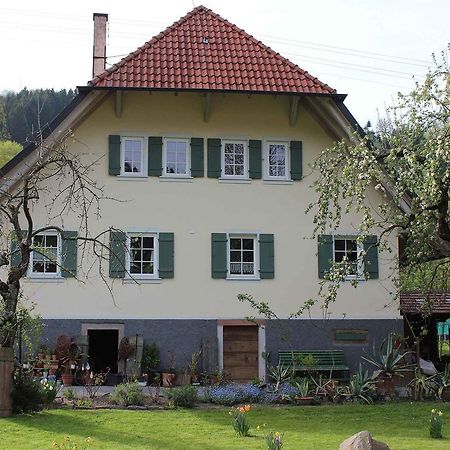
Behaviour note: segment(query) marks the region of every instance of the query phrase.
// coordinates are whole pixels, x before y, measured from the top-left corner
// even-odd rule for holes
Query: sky
[[[422,80],[429,67],[433,67],[432,53],[440,54],[450,41],[450,0],[260,0],[256,1],[230,0],[178,0],[154,1],[80,0],[76,2],[45,0],[0,2],[0,92],[7,90],[19,91],[23,88],[72,88],[88,84],[92,71],[93,12],[109,13],[107,63],[113,64],[187,13],[195,6],[204,5],[246,31],[341,93],[349,94],[345,103],[363,127],[369,119],[375,126],[378,117],[383,117],[387,106],[393,103],[399,91],[406,93]]]

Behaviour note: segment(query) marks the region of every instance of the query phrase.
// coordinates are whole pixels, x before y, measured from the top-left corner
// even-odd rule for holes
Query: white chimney
[[[102,73],[106,68],[106,28],[108,20],[108,14],[100,13],[93,13],[94,28],[93,51],[93,78],[98,75]]]

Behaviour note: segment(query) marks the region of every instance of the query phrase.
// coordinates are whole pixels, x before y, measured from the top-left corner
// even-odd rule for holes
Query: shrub
[[[42,396],[39,382],[35,381],[30,374],[21,370],[19,370],[14,373],[12,396],[13,410],[14,413],[26,413],[40,410],[42,403]]]
[[[168,391],[168,397],[173,403],[175,407],[192,408],[197,400],[197,391],[195,387],[191,385],[187,385],[175,388]]]
[[[73,388],[69,388],[65,390],[63,394],[64,398],[66,398],[68,400],[74,400],[76,398],[76,394],[74,389]]]
[[[116,403],[122,406],[137,405],[142,405],[144,400],[144,395],[138,383],[132,382],[120,384],[114,387],[114,389],[111,395],[112,400]]]

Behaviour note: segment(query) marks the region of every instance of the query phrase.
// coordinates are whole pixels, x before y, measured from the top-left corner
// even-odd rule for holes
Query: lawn
[[[378,439],[388,443],[392,450],[450,449],[450,404],[424,403],[411,404],[406,402],[367,406],[363,405],[334,405],[314,407],[275,407],[256,406],[249,414],[253,436],[248,438],[237,438],[230,425],[229,408],[210,409],[143,411],[105,410],[49,410],[33,415],[18,416],[0,420],[0,450],[50,449],[53,440],[61,441],[66,434],[75,442],[82,443],[88,435],[93,438],[92,450],[103,449],[250,449],[265,449],[262,433],[256,430],[256,425],[267,424],[266,429],[284,432],[285,449],[324,450],[337,450],[340,442],[356,432],[367,429]],[[430,412],[435,406],[444,412],[444,440],[437,440],[428,438],[428,420]]]

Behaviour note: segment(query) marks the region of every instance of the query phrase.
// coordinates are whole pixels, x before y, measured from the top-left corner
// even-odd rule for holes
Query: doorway
[[[228,373],[233,381],[242,382],[247,382],[258,377],[258,326],[223,326],[223,370]]]
[[[90,367],[95,372],[105,371],[109,367],[111,373],[118,373],[118,354],[119,332],[117,329],[87,329]]]

